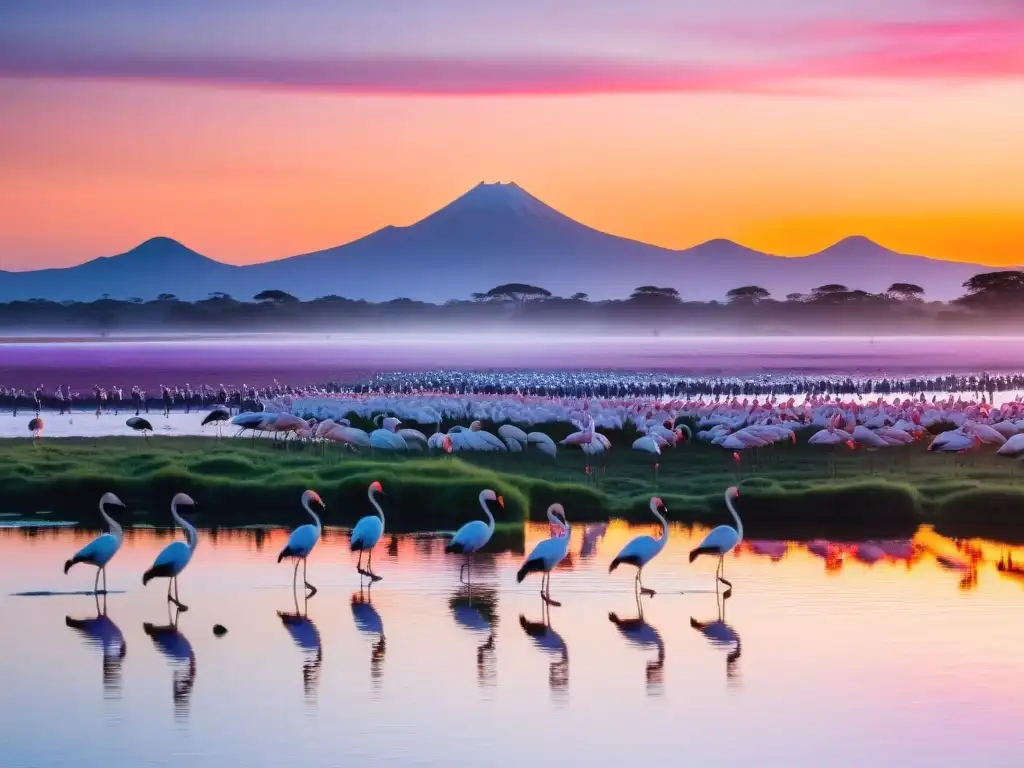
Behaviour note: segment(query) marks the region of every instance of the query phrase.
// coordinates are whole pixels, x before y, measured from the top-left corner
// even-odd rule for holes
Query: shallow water
[[[134,529],[110,567],[110,590],[105,621],[69,626],[96,617],[96,600],[84,595],[15,596],[11,593],[90,589],[94,571],[81,565],[64,576],[62,562],[94,534],[66,528],[0,530],[0,609],[4,618],[0,662],[6,706],[0,727],[4,766],[320,765],[602,765],[683,763],[691,765],[1020,765],[1024,703],[1024,581],[998,573],[994,563],[1009,550],[993,542],[956,543],[921,530],[911,559],[884,558],[871,565],[858,561],[853,545],[757,542],[725,563],[736,589],[721,613],[710,561],[686,562],[700,532],[674,527],[668,547],[643,575],[660,594],[644,602],[644,626],[617,626],[608,617],[637,618],[630,568],[607,574],[608,563],[627,538],[653,529],[613,524],[606,529],[575,527],[569,561],[552,576],[552,595],[564,605],[552,608],[547,628],[535,576],[519,586],[514,575],[523,555],[509,552],[479,557],[472,602],[458,580],[459,558],[444,555],[441,539],[407,536],[381,542],[373,562],[383,580],[361,593],[344,534],[332,530],[310,559],[309,577],[321,591],[306,604],[292,600],[290,565],[274,563],[286,531],[202,532],[195,559],[181,578],[181,599],[191,607],[170,630],[162,582],[142,588],[139,577],[168,539],[166,532]],[[525,548],[547,535],[546,525],[527,528]],[[215,622],[229,629],[224,637],[213,636]]]
[[[456,369],[600,369],[665,371],[685,375],[738,376],[771,373],[790,375],[923,375],[1024,370],[1024,348],[1017,337],[709,337],[705,335],[674,337],[563,337],[532,334],[483,336],[305,334],[300,336],[170,337],[159,339],[108,339],[89,341],[29,341],[0,343],[0,386],[37,387],[41,382],[50,392],[60,383],[88,392],[94,385],[155,388],[161,384],[268,385],[276,379],[289,384],[325,383],[332,380],[350,380],[382,371]]]

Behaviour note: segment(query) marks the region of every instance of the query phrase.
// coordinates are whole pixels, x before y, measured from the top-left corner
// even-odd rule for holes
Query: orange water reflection
[[[199,548],[180,581],[193,597],[187,613],[168,615],[163,588],[142,588],[141,574],[167,540],[167,532],[135,528],[110,566],[106,607],[90,596],[15,597],[12,593],[73,591],[92,587],[91,572],[62,573],[65,558],[94,534],[70,529],[0,530],[0,606],[10,631],[0,641],[0,672],[17,710],[9,716],[13,764],[61,764],[60,744],[77,743],[91,762],[113,748],[123,764],[142,764],[159,749],[260,766],[274,753],[317,766],[374,755],[394,764],[455,762],[478,751],[499,765],[521,765],[524,749],[544,749],[554,765],[638,761],[662,764],[682,742],[694,764],[816,764],[825,753],[834,765],[863,765],[864,754],[886,755],[887,764],[1013,764],[1018,749],[1024,662],[1018,646],[1024,631],[1024,583],[1006,564],[1024,562],[1024,549],[987,541],[949,539],[925,528],[907,541],[807,542],[747,541],[725,564],[735,590],[728,601],[715,590],[712,561],[689,563],[686,555],[706,531],[673,525],[667,547],[643,572],[657,596],[638,605],[629,568],[607,573],[610,560],[631,537],[657,528],[616,523],[572,527],[571,559],[551,576],[562,608],[542,604],[538,578],[515,582],[523,551],[550,534],[546,525],[530,525],[507,551],[486,552],[474,562],[472,587],[459,583],[460,557],[444,554],[441,539],[412,535],[385,536],[374,564],[383,581],[361,585],[344,531],[328,529],[308,565],[320,592],[308,602],[291,592],[291,565],[275,563],[286,530],[201,530]],[[856,731],[857,754],[835,753],[834,744]],[[745,738],[708,740],[726,722]],[[28,737],[46,716],[50,733],[45,743]],[[549,726],[553,711],[560,718],[559,739]],[[218,622],[229,629],[222,638],[210,631]],[[114,727],[128,738],[105,739]]]

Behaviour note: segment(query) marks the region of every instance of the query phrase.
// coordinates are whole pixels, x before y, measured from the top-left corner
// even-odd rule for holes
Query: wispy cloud
[[[299,58],[189,54],[150,55],[145,53],[78,51],[53,46],[8,44],[0,47],[0,77],[114,80],[345,94],[390,95],[547,95],[688,92],[750,92],[809,89],[821,80],[947,80],[970,81],[1024,77],[1024,17],[994,17],[956,21],[897,22],[828,21],[776,27],[733,25],[702,31],[712,37],[769,46],[761,59],[743,57],[741,65],[725,59],[695,62],[658,59],[618,59],[597,57],[477,56],[342,56]]]

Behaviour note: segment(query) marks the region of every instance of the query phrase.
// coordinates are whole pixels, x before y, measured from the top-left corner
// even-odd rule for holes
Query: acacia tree
[[[797,292],[793,292],[785,295],[787,302],[796,303],[802,302],[805,298],[804,294]]]
[[[496,286],[483,295],[485,299],[498,299],[519,302],[535,299],[550,298],[552,295],[550,291],[534,285],[517,283],[509,283]]]
[[[889,295],[899,300],[908,301],[920,300],[923,296],[925,292],[921,286],[910,283],[896,282],[889,286],[886,292]]]
[[[736,288],[727,292],[726,296],[730,304],[755,304],[763,300],[770,298],[770,292],[762,287],[754,285],[749,285]]]
[[[267,289],[253,296],[253,300],[261,302],[276,305],[281,305],[295,303],[299,301],[296,297],[283,291],[275,289]]]
[[[636,288],[630,297],[631,301],[646,303],[675,303],[680,301],[680,295],[677,289],[669,287],[661,287],[650,285],[644,285]]]
[[[1015,271],[1009,270],[983,273],[972,276],[962,284],[968,293],[957,299],[956,303],[972,306],[989,304],[994,305],[1018,304],[1024,297],[1024,271]]]

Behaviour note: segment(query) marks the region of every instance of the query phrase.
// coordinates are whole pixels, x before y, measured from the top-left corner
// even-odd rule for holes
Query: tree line
[[[686,301],[674,286],[638,285],[626,299],[593,301],[583,292],[562,298],[539,286],[512,282],[472,295],[470,299],[436,304],[401,298],[375,303],[332,294],[305,301],[278,289],[268,289],[244,300],[216,291],[203,300],[189,302],[165,293],[152,300],[102,298],[89,302],[57,302],[41,299],[0,303],[0,326],[7,332],[29,329],[102,333],[157,331],[172,328],[204,330],[300,330],[318,328],[343,331],[431,324],[507,327],[512,324],[590,328],[610,333],[621,330],[652,332],[692,329],[752,333],[845,331],[866,333],[992,331],[1004,320],[1008,330],[1017,330],[1024,313],[1024,271],[978,273],[963,284],[964,294],[951,302],[928,301],[922,286],[897,281],[882,293],[871,293],[839,284],[821,285],[806,293],[791,293],[778,298],[759,285],[743,285],[728,291],[724,301]]]

